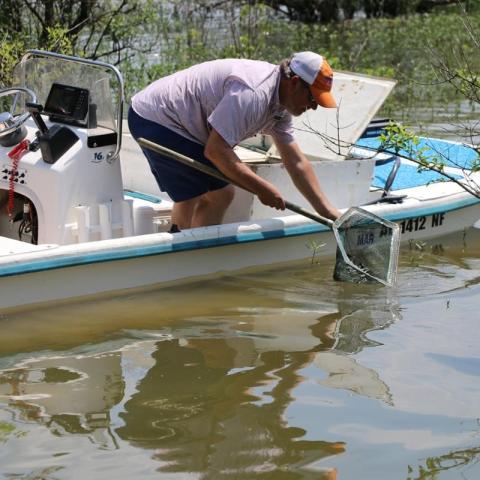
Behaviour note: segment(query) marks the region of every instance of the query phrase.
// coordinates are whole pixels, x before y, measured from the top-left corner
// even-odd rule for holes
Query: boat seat
[[[160,197],[130,190],[124,190],[124,197],[133,200],[132,205],[132,210],[135,228],[136,235],[167,231],[170,228],[171,214],[173,206],[173,202]]]
[[[270,163],[268,155],[267,157],[267,152],[261,150],[256,148],[250,147],[246,147],[238,146],[233,149],[237,155],[243,163],[252,164],[257,164]]]

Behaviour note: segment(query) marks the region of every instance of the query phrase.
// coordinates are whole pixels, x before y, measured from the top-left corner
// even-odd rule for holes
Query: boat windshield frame
[[[97,84],[102,84],[103,90],[97,93],[97,100],[102,103],[104,111],[98,113],[110,117],[107,128],[117,133],[115,150],[109,153],[109,158],[115,158],[120,154],[122,135],[123,109],[125,101],[124,86],[124,81],[121,73],[115,66],[105,62],[81,58],[58,53],[39,50],[28,50],[15,68],[14,75],[15,81],[19,86],[33,90],[37,95],[39,102],[45,102],[51,84],[56,81],[62,84],[62,75],[59,79],[52,75],[46,82],[42,75],[35,76],[33,80],[27,78],[27,64],[52,62],[52,72],[62,71],[62,63],[72,65],[70,74],[75,74],[75,86],[87,88],[92,85],[86,85],[84,79],[91,76],[105,81],[98,81]]]

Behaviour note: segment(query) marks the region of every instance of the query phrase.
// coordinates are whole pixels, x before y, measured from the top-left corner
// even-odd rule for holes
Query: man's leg
[[[198,202],[195,207],[191,221],[191,227],[195,227],[221,224],[225,213],[228,207],[231,203],[234,197],[234,188],[231,184],[224,187],[213,191],[210,191],[198,197]]]
[[[174,226],[181,230],[191,227],[193,214],[196,206],[202,196],[198,196],[191,199],[179,202],[175,202],[173,206],[171,220],[172,227],[172,231],[176,231]]]

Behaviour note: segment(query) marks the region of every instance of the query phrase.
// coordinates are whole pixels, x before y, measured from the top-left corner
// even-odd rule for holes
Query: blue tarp
[[[395,177],[394,181],[390,190],[393,191],[425,185],[432,182],[444,181],[448,180],[446,177],[436,172],[429,170],[418,172],[417,166],[402,164],[399,168]],[[394,161],[393,160],[382,165],[376,165],[374,173],[374,178],[371,186],[378,188],[384,188],[388,177],[394,165]],[[462,178],[458,175],[454,175],[455,178]]]
[[[439,159],[446,166],[468,169],[472,167],[473,163],[478,157],[478,153],[472,148],[459,144],[455,144],[439,139],[421,138],[419,144],[413,149],[421,149],[426,147],[426,150],[421,154],[430,159]],[[424,185],[432,182],[447,181],[448,179],[439,173],[429,170],[418,172],[418,166],[402,164],[397,173],[391,188],[392,191]],[[387,179],[394,165],[394,158],[392,155],[392,160],[375,167],[374,178],[372,185],[377,188],[384,188]],[[360,147],[367,147],[375,150],[380,146],[380,141],[378,137],[371,138],[362,138],[355,144]],[[404,155],[408,157],[407,152],[401,150],[399,155]],[[461,175],[451,175],[455,178],[461,178]]]
[[[461,144],[454,144],[444,140],[427,138],[421,138],[419,144],[413,148],[418,149],[427,148],[422,154],[431,159],[438,158],[447,166],[467,169],[471,169],[473,162],[478,158],[478,154],[475,149],[466,146]],[[377,136],[372,138],[360,138],[356,144],[357,146],[377,149],[381,142]],[[408,156],[406,151],[399,151],[400,155],[404,155]]]

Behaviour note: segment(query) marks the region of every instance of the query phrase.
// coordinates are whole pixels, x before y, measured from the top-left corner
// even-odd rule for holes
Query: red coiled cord
[[[21,158],[26,151],[28,151],[29,145],[29,140],[25,139],[18,144],[7,154],[12,161],[9,182],[9,192],[8,197],[7,212],[9,217],[9,221],[13,223],[14,194],[15,182],[15,175],[18,169],[18,165]]]

